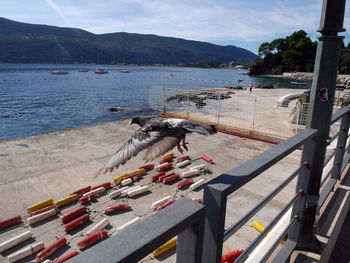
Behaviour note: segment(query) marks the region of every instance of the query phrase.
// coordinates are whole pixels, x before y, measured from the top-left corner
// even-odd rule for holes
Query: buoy
[[[19,215],[13,217],[0,221],[0,229],[2,229],[9,226],[16,224],[22,221],[22,217]]]
[[[126,175],[124,178],[124,180],[131,178],[133,181],[136,180],[136,179],[141,177],[142,175],[142,173],[138,172],[135,173]]]
[[[165,175],[165,172],[162,172],[158,173],[154,175],[151,177],[151,181],[156,181],[160,178],[158,177]]]
[[[32,237],[33,233],[31,231],[27,231],[10,239],[0,244],[0,253],[1,253],[6,250],[28,239]]]
[[[204,184],[205,183],[205,179],[201,179],[199,180],[193,184],[190,185],[190,190],[194,190],[198,188]]]
[[[190,160],[186,159],[188,160],[185,160],[176,164],[176,167],[179,168],[180,168],[190,163]]]
[[[91,194],[95,195],[95,196],[104,192],[105,190],[105,188],[103,187],[99,187],[99,188],[92,190],[83,194],[83,197]]]
[[[163,176],[159,176],[158,181],[161,182],[167,177],[171,176],[177,173],[173,172],[172,173],[161,175]]]
[[[62,223],[66,223],[74,218],[75,218],[85,213],[86,211],[87,213],[87,208],[84,206],[82,206],[62,216],[61,219]]]
[[[203,204],[203,202],[202,198],[196,198],[198,199],[193,198],[192,200],[193,200],[198,203]]]
[[[88,236],[97,231],[100,230],[104,229],[109,223],[109,220],[108,220],[105,218],[103,219],[91,227],[90,229],[86,231],[86,236]]]
[[[100,230],[99,230],[93,233],[87,237],[78,242],[78,244],[77,244],[80,249],[83,249],[91,245],[99,240],[100,240],[108,236],[108,231],[104,229]]]
[[[49,206],[53,204],[53,200],[52,198],[47,200],[46,200],[33,205],[28,207],[27,210],[29,214],[34,211],[41,209],[41,208]]]
[[[113,180],[116,185],[123,180],[124,176],[125,176],[128,174],[126,173],[123,174],[118,176],[113,179]]]
[[[201,171],[205,169],[205,165],[203,164],[199,165],[189,168],[191,169],[189,170],[196,170]]]
[[[171,163],[166,163],[162,165],[157,168],[156,170],[160,172],[163,171],[165,171],[172,168],[173,166],[173,164]]]
[[[163,156],[162,157],[161,159],[163,159],[169,156],[173,157],[174,156],[174,152],[171,152]]]
[[[62,263],[68,260],[69,259],[70,259],[79,254],[79,253],[78,251],[74,251],[69,254],[63,257],[56,260],[55,263]]]
[[[36,223],[50,217],[51,216],[56,215],[56,209],[52,209],[52,210],[47,211],[37,215],[27,218],[27,221],[29,225]]]
[[[160,205],[164,203],[169,200],[170,200],[171,197],[169,196],[167,196],[163,198],[153,203],[152,202],[151,209],[152,209],[154,210],[156,206]]]
[[[95,195],[93,194],[88,194],[88,195],[81,197],[79,200],[81,204],[85,204],[95,199]]]
[[[163,179],[163,183],[168,183],[172,182],[176,180],[180,177],[179,175],[175,173],[176,174],[174,174]]]
[[[190,156],[188,155],[186,156],[178,157],[175,162],[177,163],[182,162],[186,160],[189,160],[190,158]]]
[[[65,231],[68,232],[80,226],[90,220],[90,216],[87,214],[85,214],[81,216],[74,220],[69,223],[65,224],[64,227]]]
[[[158,168],[166,164],[168,164],[168,162],[164,162],[166,163],[159,164],[154,167],[155,170],[158,170]]]
[[[159,211],[170,205],[174,203],[174,202],[173,200],[169,200],[165,202],[164,203],[159,205],[155,207],[155,210]]]
[[[129,191],[131,191],[137,189],[141,187],[140,185],[136,185],[138,186],[134,186],[124,190],[121,192],[121,196],[124,197],[122,196],[127,196]]]
[[[201,158],[207,162],[210,163],[214,162],[213,161],[212,159],[203,154],[202,156],[201,154]]]
[[[30,245],[22,249],[17,251],[10,255],[8,257],[9,262],[12,263],[20,260],[35,253],[36,253],[41,250],[44,249],[44,243],[41,241],[31,245]]]
[[[55,209],[56,209],[56,205],[54,204],[49,206],[48,206],[35,211],[30,213],[30,215],[29,213],[30,217],[35,216],[33,215],[37,215],[50,210]]]
[[[117,229],[118,232],[123,230],[132,225],[142,220],[141,219],[140,217],[139,217],[137,217],[128,222],[118,228]]]
[[[244,249],[239,249],[235,250],[229,253],[222,256],[222,258],[221,263],[225,263],[223,262],[229,263],[233,263],[244,251]]]
[[[130,197],[132,197],[143,193],[147,191],[149,191],[149,186],[143,186],[138,188],[137,188],[130,191],[128,191],[127,195]]]
[[[92,191],[98,189],[102,187],[106,189],[111,187],[111,183],[110,182],[107,182],[100,184],[96,186],[92,187],[90,191]]]
[[[142,168],[138,169],[132,172],[128,173],[128,175],[131,175],[135,173],[139,173],[143,174],[147,171],[146,170],[145,168]]]
[[[124,187],[123,187],[117,190],[110,193],[109,196],[110,199],[117,197],[120,195],[121,195],[122,191],[123,191],[129,188],[130,187],[126,186]]]
[[[39,253],[37,254],[36,258],[41,261],[45,260],[48,257],[60,248],[64,246],[65,245],[67,241],[65,237],[61,237],[61,238],[57,240],[49,246],[43,250]]]
[[[79,196],[85,193],[90,191],[91,190],[91,186],[87,186],[87,187],[82,188],[71,193],[70,194],[70,195],[77,194]]]
[[[253,227],[260,232],[262,232],[265,228],[262,224],[257,221],[254,221],[252,224]]]
[[[164,253],[177,245],[177,237],[175,237],[173,238],[158,248],[153,252],[153,256],[156,257]]]
[[[61,207],[67,205],[76,201],[80,198],[79,197],[77,194],[72,194],[74,195],[71,195],[67,197],[57,201],[55,203],[57,207]]]
[[[192,169],[194,170],[190,170],[182,173],[181,177],[187,177],[199,174],[199,170],[198,170]]]
[[[143,169],[142,168],[146,170],[146,171],[154,169],[154,164],[148,164],[146,165],[140,166],[139,169]]]
[[[185,179],[181,181],[176,184],[176,188],[180,189],[193,183],[193,179],[191,178],[187,178],[189,179]]]
[[[131,178],[121,181],[121,184],[124,186],[132,183],[132,179]]]
[[[173,157],[174,156],[167,156],[163,158],[158,162],[161,164],[172,161]]]
[[[130,209],[130,206],[128,204],[124,203],[122,204],[120,204],[108,207],[104,209],[104,213],[107,214],[113,213],[126,210]]]

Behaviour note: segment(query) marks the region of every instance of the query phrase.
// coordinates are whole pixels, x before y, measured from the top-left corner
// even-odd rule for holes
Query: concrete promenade
[[[109,159],[122,143],[127,140],[137,127],[129,125],[130,120],[115,122],[13,140],[0,142],[0,220],[19,214],[25,217],[28,216],[25,208],[38,202],[51,198],[58,200],[67,196],[71,192],[88,185],[96,185],[108,181],[112,182],[113,178],[125,172],[130,172],[145,164],[142,160],[142,153],[114,172],[105,174],[101,173]],[[151,171],[133,185],[149,185],[151,190],[143,195],[132,198],[109,199],[107,194],[101,196],[89,205],[91,221],[87,224],[70,234],[66,234],[60,221],[59,216],[78,207],[78,203],[59,209],[59,215],[34,226],[29,226],[25,223],[5,231],[0,231],[0,243],[29,229],[34,233],[33,237],[37,241],[43,241],[47,245],[55,241],[56,237],[66,236],[70,245],[52,255],[51,259],[57,258],[77,248],[76,244],[89,226],[99,221],[103,218],[107,218],[110,222],[108,229],[111,235],[115,233],[117,228],[137,216],[144,218],[155,212],[151,211],[150,204],[168,195],[172,196],[175,201],[184,196],[201,198],[203,194],[202,188],[196,191],[184,190],[176,190],[175,184],[165,185],[161,183],[151,183],[150,178],[156,171]],[[210,165],[207,172],[193,178],[195,180],[202,178],[209,180],[250,159],[273,146],[273,144],[238,137],[221,133],[212,136],[204,137],[197,134],[189,135],[188,140],[189,154],[192,159],[191,166],[175,170],[180,173],[198,164],[207,164],[200,158],[200,154],[205,154],[214,160],[214,164]],[[301,151],[296,151],[276,165],[229,197],[227,206],[226,227],[230,226],[277,186],[299,166]],[[252,221],[257,220],[265,226],[294,194],[295,181],[294,181],[238,232],[225,243],[225,248],[237,249],[246,247],[259,233],[251,226]],[[106,217],[102,212],[105,207],[123,202],[128,202],[133,209],[127,212]],[[0,254],[0,262],[4,262],[6,256],[33,241],[32,240]],[[167,262],[175,262],[174,249],[159,258]],[[277,92],[271,100],[271,110],[276,109],[275,103],[281,92]],[[182,155],[176,150],[174,154],[178,157]],[[266,96],[270,91],[264,90]]]

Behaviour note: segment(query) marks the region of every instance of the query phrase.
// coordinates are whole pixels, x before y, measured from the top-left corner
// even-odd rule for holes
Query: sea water
[[[129,118],[135,116],[155,114],[161,107],[160,96],[154,96],[154,92],[161,92],[160,87],[183,90],[195,90],[205,88],[213,88],[225,86],[242,86],[247,87],[251,81],[254,86],[264,83],[272,82],[276,88],[293,88],[289,80],[272,78],[253,77],[246,75],[247,71],[243,70],[231,70],[171,67],[137,66],[99,66],[109,71],[109,74],[94,74],[98,67],[94,65],[48,65],[26,64],[0,64],[0,141],[47,133],[67,129],[102,123]],[[65,75],[55,75],[50,72],[54,70],[63,70],[69,73]],[[106,109],[111,107],[119,107],[124,110],[118,112],[111,112]],[[89,72],[78,72],[82,68],[87,68]],[[122,73],[121,69],[127,69],[131,73]]]

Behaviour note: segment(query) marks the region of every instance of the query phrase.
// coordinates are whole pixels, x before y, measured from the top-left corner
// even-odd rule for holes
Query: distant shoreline
[[[305,82],[312,82],[313,78],[313,73],[307,72],[292,72],[294,73],[284,72],[286,73],[275,75],[270,74],[266,74],[258,75],[262,77],[280,78],[284,79],[288,79]],[[346,89],[350,89],[350,75],[338,74],[337,79],[336,85],[339,87],[345,88]]]

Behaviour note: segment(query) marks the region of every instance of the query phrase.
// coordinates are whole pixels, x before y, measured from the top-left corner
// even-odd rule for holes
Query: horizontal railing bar
[[[252,209],[244,216],[234,225],[227,229],[224,234],[224,241],[225,241],[230,237],[240,228],[251,218],[258,212],[273,198],[287,185],[307,166],[307,163],[305,163],[301,166],[290,176],[276,188],[258,204]]]
[[[321,181],[321,185],[320,183],[321,187],[329,177],[331,174],[333,170],[333,166],[324,177]]]
[[[205,212],[205,207],[185,197],[179,200],[172,205],[148,217],[136,224],[107,239],[74,257],[68,262],[75,263],[91,263],[102,262],[106,263],[125,262],[137,262],[145,257],[173,237],[181,233],[201,220],[204,220]]]
[[[260,154],[254,158],[219,176],[211,180],[206,184],[209,189],[214,188],[225,196],[227,196],[242,186],[250,181],[263,172],[298,148],[306,142],[312,139],[317,135],[318,131],[314,129],[305,129],[305,130],[297,134],[285,141]]]
[[[258,262],[262,263],[266,262],[272,253],[277,247],[289,231],[298,221],[298,216],[294,216],[293,218],[287,226],[285,230],[283,231],[270,248],[266,253],[262,259]]]
[[[300,190],[288,203],[274,218],[270,223],[258,236],[244,251],[236,260],[235,263],[243,262],[249,255],[251,251],[255,248],[270,230],[280,219],[289,209],[303,194],[303,191]]]
[[[342,131],[340,130],[327,142],[329,143],[333,142],[339,135]]]
[[[330,162],[328,161],[332,161],[331,160],[334,156],[336,152],[336,150],[332,152],[332,153],[327,159],[324,163],[324,167]]]
[[[346,114],[348,114],[350,112],[350,108],[349,106],[344,108],[343,108],[338,111],[332,115],[331,122],[330,121],[331,126],[333,124],[341,118]]]

